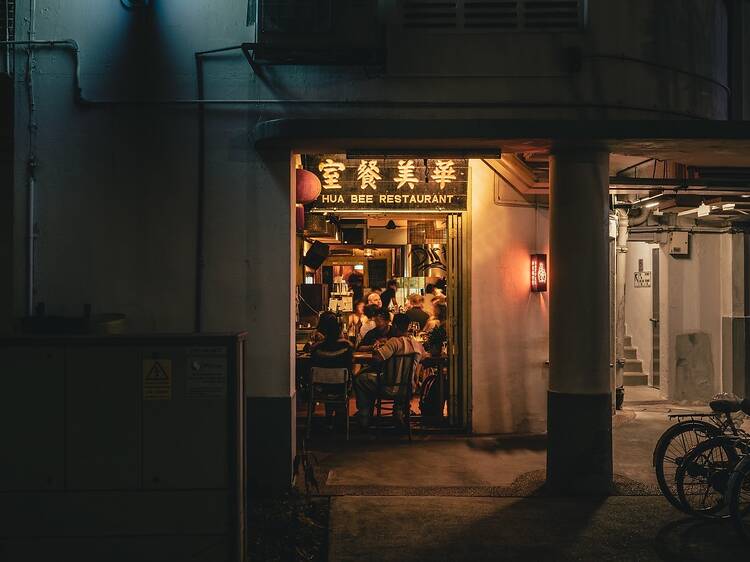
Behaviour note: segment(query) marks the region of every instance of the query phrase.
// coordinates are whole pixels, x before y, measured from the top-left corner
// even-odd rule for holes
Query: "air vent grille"
[[[567,31],[575,31],[583,27],[586,0],[459,0],[451,1],[429,0],[402,0],[401,5],[401,26],[406,30],[462,31],[469,32],[508,31],[540,31],[544,32]]]
[[[580,27],[581,23],[580,0],[525,0],[524,5],[524,23],[526,29],[544,31],[550,30],[559,31],[574,31]]]
[[[501,29],[512,30],[518,28],[518,1],[510,1],[472,0],[464,2],[464,9],[463,14],[464,20],[464,28],[471,29]]]
[[[458,23],[458,2],[430,0],[406,0],[403,4],[403,27],[409,29],[445,29],[456,28]]]

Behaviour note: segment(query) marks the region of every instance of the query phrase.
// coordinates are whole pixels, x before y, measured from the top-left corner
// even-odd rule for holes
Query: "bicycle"
[[[711,412],[701,413],[669,414],[669,419],[679,420],[676,424],[667,429],[658,441],[654,451],[652,460],[659,488],[666,499],[676,508],[687,513],[694,513],[693,505],[680,499],[676,483],[677,472],[685,459],[700,445],[713,438],[722,436],[747,437],[747,433],[737,427],[732,414],[742,410],[750,416],[750,400],[740,401],[736,399],[718,399],[710,401]]]
[[[734,471],[730,477],[727,489],[727,495],[729,499],[729,514],[733,521],[736,530],[745,541],[750,542],[750,454],[746,454],[735,467]]]

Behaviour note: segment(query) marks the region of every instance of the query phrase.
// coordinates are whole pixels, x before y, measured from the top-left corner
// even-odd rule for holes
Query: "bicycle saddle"
[[[733,399],[717,399],[709,402],[709,405],[712,411],[720,413],[734,413],[744,409],[745,405],[749,411],[750,409],[750,401],[747,399],[741,401]]]

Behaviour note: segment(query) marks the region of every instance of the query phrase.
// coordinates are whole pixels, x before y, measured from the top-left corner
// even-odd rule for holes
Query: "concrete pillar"
[[[296,244],[294,205],[294,170],[290,150],[261,150],[253,154],[252,164],[248,171],[247,200],[247,280],[246,299],[248,332],[246,362],[247,414],[247,474],[250,492],[274,495],[287,490],[291,484],[293,459],[296,451],[294,357],[294,323]]]
[[[594,148],[565,147],[554,150],[550,160],[550,375],[548,399],[548,434],[547,485],[554,492],[576,494],[600,494],[609,492],[612,481],[611,394],[609,360],[608,211],[608,152]]]

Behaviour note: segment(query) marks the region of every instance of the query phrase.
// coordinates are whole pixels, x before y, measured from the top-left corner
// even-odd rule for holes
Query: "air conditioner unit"
[[[257,0],[257,44],[255,48],[256,59],[301,64],[306,63],[373,63],[381,59],[384,42],[384,29],[378,6],[378,0]]]
[[[324,243],[335,244],[340,242],[340,233],[338,228],[335,223],[328,221],[324,215],[313,213],[305,213],[305,219],[304,232],[307,237],[312,240],[316,240]]]

